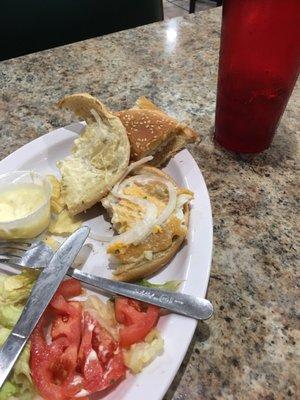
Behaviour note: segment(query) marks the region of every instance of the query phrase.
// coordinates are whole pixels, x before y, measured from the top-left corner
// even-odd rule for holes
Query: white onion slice
[[[113,190],[117,190],[118,186],[131,171],[136,168],[144,164],[153,159],[153,156],[147,156],[137,161],[132,163],[128,166],[123,174],[116,185],[115,185],[111,191],[112,194],[113,192]]]
[[[97,241],[104,242],[110,242],[113,238],[113,236],[109,236],[101,235],[93,231],[90,231],[89,235],[89,239],[90,238]]]
[[[93,249],[93,248],[92,244],[88,243],[87,243],[83,245],[83,246],[80,250],[75,259],[73,264],[73,268],[78,268],[82,266],[86,262],[90,255]]]
[[[94,117],[96,122],[100,127],[102,124],[102,123],[101,119],[99,115],[96,111],[97,110],[91,109],[90,108],[90,112]]]
[[[68,300],[69,301],[83,302],[87,301],[88,297],[83,295],[80,295],[73,297]]]
[[[153,156],[147,156],[137,161],[132,163],[128,166],[126,171],[126,175],[134,169],[144,164],[153,159]]]
[[[73,397],[79,398],[88,396],[90,393],[91,392],[86,391],[88,390],[82,389]]]
[[[176,207],[177,197],[177,191],[175,186],[169,181],[161,177],[154,175],[146,174],[142,174],[144,175],[139,175],[128,178],[120,184],[118,189],[118,193],[113,193],[116,197],[128,184],[136,182],[144,183],[145,184],[151,181],[157,181],[163,183],[167,187],[168,191],[168,196],[169,200],[167,205],[163,211],[158,217],[154,225],[162,225],[170,216],[174,211]]]
[[[47,345],[51,345],[52,341],[51,331],[52,329],[52,324],[48,324],[50,325],[46,328],[45,336],[45,340]]]
[[[148,175],[143,175],[136,175],[132,176],[121,182],[119,182],[119,184],[112,189],[111,193],[116,197],[120,197],[120,195],[124,189],[132,183],[139,182],[139,183],[143,183],[145,184],[149,182]]]
[[[168,204],[167,205],[163,211],[158,217],[156,221],[156,225],[161,225],[165,222],[167,221],[167,220],[174,211],[176,207],[177,195],[177,191],[174,185],[170,182],[166,180],[164,180],[164,184],[166,185],[168,190],[169,196]]]
[[[136,223],[134,227],[123,233],[119,235],[113,237],[112,243],[119,242],[130,244],[130,243],[137,244],[145,238],[151,233],[153,225],[154,225],[157,217],[157,207],[152,203],[146,200],[138,198],[137,197],[118,194],[118,197],[127,200],[136,204],[142,207],[146,210],[143,220]]]
[[[137,223],[134,227],[120,235],[115,236],[112,242],[120,242],[137,244],[150,235],[154,226],[163,224],[175,210],[177,197],[176,187],[170,182],[163,178],[153,175],[139,175],[128,178],[114,187],[112,193],[115,197],[128,200],[146,209],[146,213],[143,220]],[[131,183],[138,182],[146,184],[151,181],[158,181],[167,186],[169,197],[168,204],[161,214],[157,218],[157,207],[152,203],[144,199],[133,196],[123,195],[123,189]]]
[[[177,209],[182,208],[185,204],[193,199],[193,195],[184,193],[185,194],[180,194],[177,199],[176,206]]]

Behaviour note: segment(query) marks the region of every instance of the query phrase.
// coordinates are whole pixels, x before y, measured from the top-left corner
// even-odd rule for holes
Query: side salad
[[[29,400],[39,395],[46,400],[73,400],[78,399],[87,400],[92,393],[112,389],[126,377],[127,372],[137,373],[163,352],[164,343],[156,327],[160,314],[160,308],[126,298],[120,297],[103,302],[96,296],[86,296],[80,283],[72,278],[62,283],[31,336],[30,340],[16,363],[12,372],[0,391],[0,400],[16,399]],[[27,270],[18,275],[9,276],[0,274],[0,346],[4,343],[13,326],[18,320],[36,277],[36,272]],[[171,291],[178,284],[171,284]],[[144,280],[143,285],[152,285]]]

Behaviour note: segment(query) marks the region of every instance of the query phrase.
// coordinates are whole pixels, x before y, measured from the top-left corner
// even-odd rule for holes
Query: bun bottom
[[[185,239],[186,236],[180,236],[175,239],[172,244],[169,248],[161,252],[154,254],[154,258],[149,261],[144,259],[142,262],[134,263],[123,264],[117,268],[117,270],[113,272],[113,277],[115,280],[128,282],[142,279],[147,277],[151,275],[161,269],[176,255]],[[188,227],[189,215],[189,206],[185,204],[184,208],[184,212],[186,224]]]

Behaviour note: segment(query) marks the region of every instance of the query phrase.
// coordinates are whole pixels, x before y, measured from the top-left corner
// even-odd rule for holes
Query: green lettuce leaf
[[[37,272],[33,270],[25,270],[21,274],[11,276],[0,274],[0,346],[2,346],[16,322],[17,322],[37,276]],[[32,383],[29,364],[30,352],[30,344],[27,344],[17,361],[8,379],[0,390],[0,400],[8,400],[13,397],[14,397],[24,400],[31,400],[34,396],[35,391]]]
[[[15,325],[19,318],[22,312],[23,307],[22,306],[18,306],[6,304],[0,306],[0,325],[5,326],[3,327],[11,328]]]
[[[138,282],[138,284],[143,286],[158,289],[173,292],[177,290],[181,284],[183,282],[179,280],[174,280],[168,281],[164,283],[160,284],[155,284],[150,282],[145,279],[142,279],[142,280]]]
[[[2,346],[6,340],[10,332],[10,330],[4,327],[0,326],[0,346]]]
[[[37,271],[28,269],[23,271],[19,275],[3,276],[2,274],[0,281],[0,304],[5,303],[11,305],[22,303],[24,304],[28,297],[30,293],[32,287],[37,277]]]
[[[12,382],[18,386],[18,394],[20,398],[25,400],[33,398],[32,394],[34,391],[33,385],[30,373],[29,361],[30,355],[30,346],[28,343],[23,350],[14,367],[12,378]]]
[[[17,395],[18,393],[18,389],[10,380],[6,380],[0,390],[0,400],[8,400],[13,396]]]
[[[30,355],[30,346],[28,343],[23,350],[15,365],[12,373],[9,380],[7,380],[0,391],[0,400],[4,400],[8,399],[13,395],[23,400],[30,400],[33,398],[33,394],[35,393],[30,373],[29,361]],[[0,327],[0,346],[2,346],[9,334],[10,330],[4,327]]]

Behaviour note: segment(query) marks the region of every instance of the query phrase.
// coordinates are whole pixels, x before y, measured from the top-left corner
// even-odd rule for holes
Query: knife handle
[[[116,294],[131,298],[158,306],[167,310],[199,320],[204,320],[210,318],[213,312],[213,306],[208,300],[182,293],[176,293],[164,291],[157,289],[145,287],[139,285],[116,281],[100,277],[78,270],[70,268],[67,274],[87,284],[100,289],[111,294]]]

